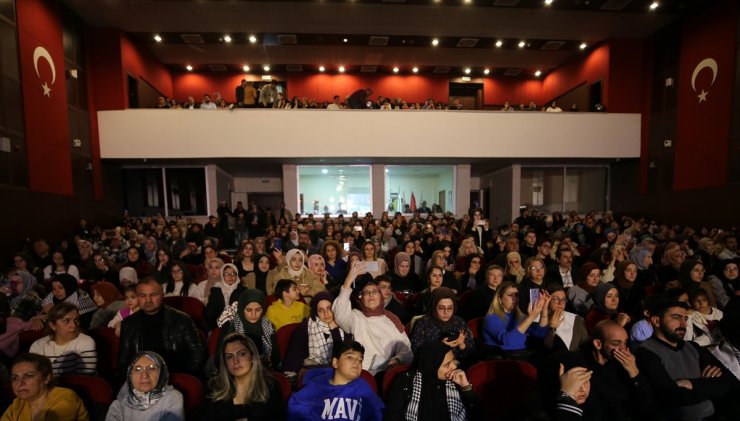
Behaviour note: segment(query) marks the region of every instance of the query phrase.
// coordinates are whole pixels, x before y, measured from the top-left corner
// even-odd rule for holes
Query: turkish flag
[[[416,200],[413,192],[411,193],[410,204],[410,208],[411,212],[415,212],[416,210]]]
[[[722,1],[706,13],[684,21],[682,31],[678,93],[677,135],[676,139],[674,185],[674,190],[691,189],[725,185],[727,181],[727,158],[731,119],[734,60],[736,48],[737,5],[735,1]]]
[[[30,190],[69,195],[73,195],[72,170],[71,163],[63,41],[60,4],[46,0],[17,1],[18,38],[29,171]]]

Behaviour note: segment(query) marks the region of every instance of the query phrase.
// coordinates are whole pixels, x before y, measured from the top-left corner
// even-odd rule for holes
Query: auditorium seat
[[[117,369],[117,361],[119,346],[119,339],[115,334],[115,329],[106,327],[102,328],[91,329],[86,333],[95,341],[97,354],[97,366],[98,374],[107,378],[112,378],[116,375]]]
[[[466,372],[468,379],[472,384],[484,413],[495,413],[500,415],[500,419],[511,419],[522,412],[522,408],[528,401],[536,390],[537,382],[537,370],[533,365],[527,362],[515,360],[491,360],[477,363],[468,368]]]
[[[290,382],[287,377],[283,373],[276,371],[271,371],[271,373],[279,384],[284,401],[285,404],[287,405],[289,399],[292,392],[292,387]]]
[[[383,377],[380,392],[383,400],[387,401],[389,393],[393,383],[394,379],[399,375],[411,370],[411,365],[406,364],[402,364],[389,369],[388,369]]]
[[[467,324],[471,331],[473,335],[473,339],[476,339],[480,337],[484,319],[483,317],[477,317],[479,318],[475,318],[468,321]]]
[[[218,349],[219,342],[221,334],[221,328],[216,326],[210,333],[210,337],[208,343],[208,355],[211,356],[215,355]]]
[[[187,296],[169,296],[164,298],[164,304],[184,312],[190,315],[198,328],[202,330],[204,329],[204,319],[205,307],[201,301],[196,298]]]
[[[196,377],[192,375],[184,373],[170,373],[169,376],[170,384],[183,394],[184,406],[187,419],[194,419],[192,415],[188,417],[188,414],[195,414],[203,403],[205,394],[204,388],[202,382]]]
[[[101,377],[77,374],[68,374],[57,377],[59,385],[73,390],[80,398],[83,402],[87,410],[92,421],[104,420],[106,416],[108,409],[114,397],[113,389],[108,381]]]
[[[26,330],[21,332],[18,337],[19,345],[18,349],[19,353],[24,353],[29,351],[31,345],[37,340],[45,336],[45,330],[43,329],[38,331],[32,330]]]
[[[286,325],[282,326],[276,333],[278,345],[280,350],[280,355],[284,357],[287,353],[291,337],[296,329],[301,323],[293,323]]]

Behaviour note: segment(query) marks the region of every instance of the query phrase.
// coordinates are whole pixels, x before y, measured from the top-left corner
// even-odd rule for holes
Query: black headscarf
[[[453,317],[457,314],[458,308],[457,297],[452,289],[445,287],[438,287],[432,293],[431,304],[428,310],[428,314],[429,316],[439,328],[443,330],[453,323]],[[454,312],[452,317],[448,321],[444,322],[438,318],[436,309],[437,305],[442,299],[451,299],[454,307]]]
[[[686,259],[680,266],[678,279],[684,289],[688,292],[692,291],[699,287],[699,283],[695,282],[691,279],[691,273],[695,266],[703,264],[700,261],[692,259]]]
[[[434,420],[441,420],[450,419],[445,390],[445,380],[438,379],[438,371],[444,360],[451,348],[440,341],[428,341],[419,348],[414,359],[414,365],[416,369],[422,376],[422,383],[421,394],[418,413],[418,419],[423,421]]]
[[[266,281],[269,270],[265,272],[260,271],[259,266],[259,262],[262,257],[267,257],[269,261],[269,257],[265,254],[254,254],[254,264],[255,288],[266,294]]]
[[[310,306],[310,318],[315,321],[318,317],[317,312],[317,307],[320,302],[325,300],[333,303],[335,298],[329,291],[323,291],[316,294],[311,301]]]
[[[75,293],[78,289],[77,279],[73,276],[66,273],[56,275],[52,280],[52,283],[56,281],[61,283],[64,289],[66,294],[65,299],[60,300],[53,296],[53,300],[55,304],[64,301]]]

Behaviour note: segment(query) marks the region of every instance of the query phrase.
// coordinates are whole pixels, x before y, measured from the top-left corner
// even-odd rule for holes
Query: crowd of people
[[[219,92],[204,94],[202,100],[198,103],[191,95],[183,102],[178,102],[175,98],[158,97],[155,108],[162,109],[224,109],[247,108],[296,109],[322,109],[331,110],[354,109],[403,110],[463,110],[463,105],[459,98],[451,98],[449,103],[429,98],[423,102],[408,102],[399,97],[392,98],[379,95],[373,98],[373,90],[369,88],[362,88],[343,98],[338,95],[334,95],[331,101],[312,98],[295,96],[291,98],[283,94],[274,80],[257,90],[252,82],[242,80],[240,85],[236,87],[235,101],[231,103],[227,102]],[[507,100],[499,110],[505,112],[526,111],[563,112],[555,100],[548,105],[540,107],[533,100],[526,104],[522,103],[517,106],[512,106]],[[568,110],[572,112],[580,111],[575,103]]]
[[[92,227],[82,218],[68,237],[52,245],[45,239],[32,240],[8,260],[0,284],[0,347],[5,383],[4,403],[9,405],[1,420],[43,419],[44,413],[71,420],[96,418],[74,392],[54,382],[68,374],[101,375],[120,391],[101,417],[109,420],[186,418],[182,393],[170,383],[171,373],[185,373],[199,378],[208,397],[191,419],[222,420],[332,419],[341,420],[487,420],[476,386],[470,382],[466,371],[482,360],[523,360],[536,367],[540,386],[516,412],[521,419],[668,420],[737,419],[740,409],[734,397],[740,390],[740,281],[736,231],[716,228],[660,225],[643,218],[591,213],[551,214],[526,209],[510,224],[493,227],[479,208],[457,218],[448,214],[315,215],[294,214],[282,204],[273,214],[252,203],[232,209],[223,202],[205,225],[186,218],[125,217],[115,229]],[[102,373],[94,331],[107,328],[119,338],[115,372]],[[373,376],[378,390],[387,372],[398,367],[407,367],[386,389],[374,391],[365,378]],[[28,349],[21,349],[21,332],[45,330]],[[201,312],[188,312],[168,296],[199,305]],[[295,391],[288,398],[281,387],[283,378]],[[279,340],[281,328],[293,332]],[[496,379],[505,389],[508,379]]]

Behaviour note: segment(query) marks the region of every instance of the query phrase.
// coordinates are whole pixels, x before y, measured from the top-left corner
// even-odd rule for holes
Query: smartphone
[[[441,332],[440,335],[440,340],[454,341],[455,340],[459,337],[460,332],[456,331],[450,331],[448,332]]]
[[[486,222],[485,220],[480,220],[478,221],[477,221],[476,225],[479,226],[484,226]]]
[[[279,238],[275,238],[273,241],[273,248],[277,250],[282,250],[282,240]]]
[[[366,268],[368,272],[376,272],[379,270],[378,261],[369,261],[371,262],[366,262]]]
[[[354,229],[354,231],[358,231],[358,232],[363,230],[364,229],[360,226],[355,226]]]
[[[533,288],[535,289],[530,289],[529,292],[530,303],[534,303],[540,299],[541,297],[541,293],[540,289],[539,289]]]
[[[350,244],[349,242],[345,242],[344,241],[343,246],[345,252],[349,252],[350,250]]]

